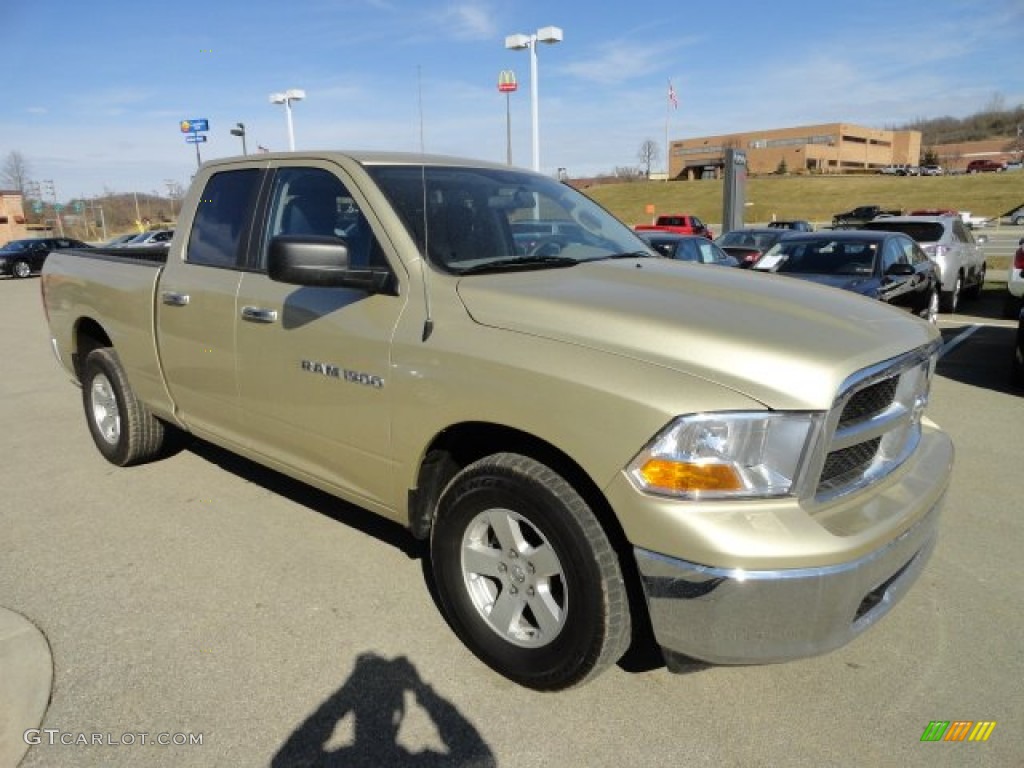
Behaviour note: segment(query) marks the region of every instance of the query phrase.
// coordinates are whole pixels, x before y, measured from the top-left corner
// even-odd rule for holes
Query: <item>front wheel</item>
[[[27,278],[31,273],[31,268],[28,262],[21,260],[13,262],[12,269],[12,276],[16,278]]]
[[[137,400],[130,386],[116,352],[110,348],[99,348],[90,352],[84,361],[82,383],[83,406],[90,433],[98,449],[108,461],[119,466],[126,466],[151,460],[159,454],[164,446],[165,434],[164,425],[150,413],[146,406]]]
[[[940,303],[940,293],[937,287],[932,290],[924,317],[929,323],[934,324],[938,323],[938,318]]]
[[[625,584],[615,551],[590,507],[568,482],[550,468],[524,455],[495,453],[468,466],[453,479],[442,494],[431,536],[432,566],[440,601],[450,624],[469,649],[493,669],[517,683],[539,690],[559,690],[591,680],[620,658],[630,643],[630,618]]]

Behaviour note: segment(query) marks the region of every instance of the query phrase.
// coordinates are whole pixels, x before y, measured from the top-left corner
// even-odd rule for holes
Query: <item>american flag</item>
[[[679,104],[675,90],[670,79],[668,82],[668,99],[673,108],[678,109]]]

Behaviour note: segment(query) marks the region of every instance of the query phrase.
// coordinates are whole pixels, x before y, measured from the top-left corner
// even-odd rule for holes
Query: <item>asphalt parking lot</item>
[[[679,676],[643,657],[619,666],[580,690],[544,695],[521,689],[490,672],[464,648],[445,624],[426,585],[420,551],[400,528],[203,443],[161,462],[122,471],[106,463],[92,445],[82,416],[79,395],[52,358],[36,280],[0,280],[0,420],[4,452],[0,504],[0,605],[27,617],[45,634],[53,657],[53,687],[39,740],[25,754],[22,766],[529,766],[1007,766],[1024,764],[1024,593],[1024,518],[1021,505],[1024,395],[1007,387],[1013,323],[999,319],[1001,295],[993,291],[940,321],[948,347],[938,369],[928,415],[951,433],[958,457],[936,552],[915,588],[885,620],[850,645],[823,657],[774,666],[706,669]],[[926,727],[933,721],[995,721],[987,742],[921,742]],[[0,723],[6,688],[0,679]]]

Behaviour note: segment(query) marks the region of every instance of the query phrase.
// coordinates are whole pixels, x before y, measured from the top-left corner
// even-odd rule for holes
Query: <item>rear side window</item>
[[[250,223],[253,208],[258,192],[261,173],[260,169],[245,169],[217,173],[211,176],[203,192],[192,226],[186,256],[188,262],[202,265],[226,268],[234,268],[243,264],[242,244]]]

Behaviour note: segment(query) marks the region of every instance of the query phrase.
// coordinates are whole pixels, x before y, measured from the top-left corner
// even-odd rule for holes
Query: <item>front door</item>
[[[243,275],[238,293],[237,356],[239,394],[246,432],[255,451],[290,470],[331,485],[372,506],[395,508],[390,463],[389,349],[392,335],[405,302],[399,295],[370,295],[354,289],[295,286],[271,281],[264,270],[269,239],[279,235],[311,235],[342,238],[350,247],[350,263],[384,265],[388,263],[369,221],[335,165],[305,163],[277,168],[268,198],[266,222],[256,269]]]

